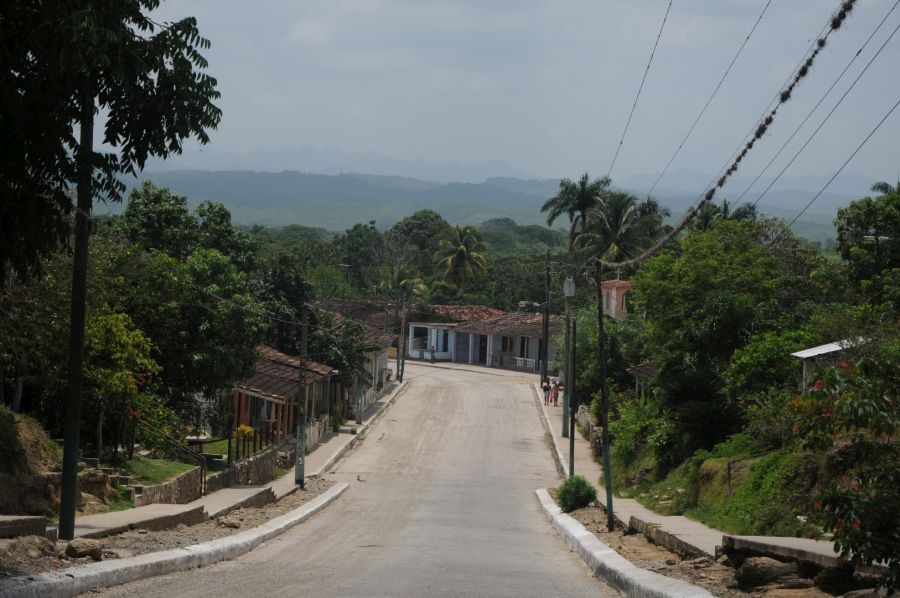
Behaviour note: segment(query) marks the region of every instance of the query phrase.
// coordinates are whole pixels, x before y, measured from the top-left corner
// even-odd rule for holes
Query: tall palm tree
[[[667,232],[668,228],[662,225],[662,221],[668,211],[651,198],[640,203],[635,196],[625,192],[614,191],[606,193],[600,197],[596,206],[588,211],[583,232],[576,237],[574,248],[583,255],[602,259],[606,261],[621,261],[638,255],[654,241]]]
[[[433,254],[436,266],[444,270],[444,279],[460,287],[464,287],[470,283],[480,281],[487,271],[487,261],[485,253],[485,245],[474,227],[470,226],[461,227],[457,225],[450,230],[449,238],[440,240],[437,251]]]
[[[550,227],[558,218],[564,214],[568,215],[570,223],[570,248],[574,242],[575,238],[583,231],[588,210],[595,206],[600,198],[608,189],[611,182],[609,178],[605,177],[591,181],[589,174],[585,173],[576,183],[569,179],[561,179],[559,186],[559,191],[557,195],[547,200],[541,209],[541,213],[547,213],[547,223]]]
[[[882,181],[876,182],[871,188],[872,191],[879,193],[883,195],[900,194],[900,180],[898,180],[897,185],[893,186],[886,182]]]

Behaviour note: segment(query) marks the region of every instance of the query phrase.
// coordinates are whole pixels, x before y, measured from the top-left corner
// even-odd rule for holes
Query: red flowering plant
[[[891,575],[884,581],[893,588],[900,584],[900,450],[896,438],[900,428],[900,410],[896,361],[889,359],[870,357],[825,370],[821,379],[803,398],[804,417],[799,419],[804,445],[826,450],[825,479],[830,481],[815,498],[815,517],[827,532],[832,533],[842,559],[852,565],[879,563],[888,567]]]

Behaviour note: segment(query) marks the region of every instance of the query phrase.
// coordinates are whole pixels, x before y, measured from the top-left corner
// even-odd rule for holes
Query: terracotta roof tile
[[[511,312],[499,316],[463,322],[456,326],[456,333],[469,332],[483,334],[498,334],[509,333],[534,337],[542,336],[543,315],[539,313],[525,312]],[[550,330],[552,336],[560,331],[562,323],[562,316],[550,314]]]

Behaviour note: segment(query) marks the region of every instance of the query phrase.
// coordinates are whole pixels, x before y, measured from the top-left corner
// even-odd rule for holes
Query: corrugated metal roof
[[[541,337],[542,331],[543,315],[539,313],[525,312],[513,312],[494,317],[463,322],[456,326],[457,333],[499,334],[506,333],[522,336]],[[561,328],[562,318],[556,315],[550,315],[550,323],[551,335],[558,333]]]
[[[271,397],[276,399],[287,400],[297,395],[300,390],[300,362],[299,358],[286,355],[268,346],[262,346],[258,348],[259,357],[255,365],[253,374],[235,385],[236,390],[246,390],[262,396]],[[322,379],[333,371],[332,367],[308,359],[305,363],[307,369],[306,380],[313,382]]]
[[[801,359],[805,359],[844,350],[858,344],[859,341],[853,341],[849,339],[830,343],[814,347],[791,353],[791,355]]]
[[[656,379],[657,375],[656,369],[652,363],[648,362],[646,362],[627,368],[626,371],[639,379],[652,381]]]

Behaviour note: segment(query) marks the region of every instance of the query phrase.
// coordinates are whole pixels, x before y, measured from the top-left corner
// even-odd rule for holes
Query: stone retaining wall
[[[596,421],[588,406],[580,405],[576,414],[576,422],[582,434],[588,441],[593,451],[594,456],[598,458],[602,457],[601,428]]]
[[[275,479],[278,454],[277,446],[273,445],[248,458],[232,464],[226,470],[207,476],[207,494],[233,485],[262,484]]]
[[[132,496],[135,507],[151,504],[183,504],[202,497],[202,477],[203,473],[200,467],[196,467],[162,484],[151,486],[132,488]],[[138,488],[143,488],[139,493]]]

